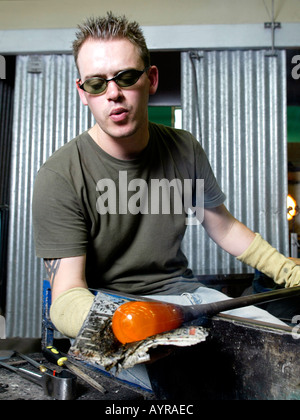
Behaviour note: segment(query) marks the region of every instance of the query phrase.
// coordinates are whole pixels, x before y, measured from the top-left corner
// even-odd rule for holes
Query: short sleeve
[[[79,200],[71,184],[55,171],[42,167],[38,173],[35,181],[32,204],[33,226],[36,253],[38,257],[45,258],[59,258],[76,256],[85,254],[87,246],[87,232],[86,223]]]
[[[213,208],[217,207],[225,202],[226,196],[223,192],[218,183],[205,152],[199,143],[197,142],[195,153],[196,159],[196,169],[197,179],[204,179],[204,208]]]

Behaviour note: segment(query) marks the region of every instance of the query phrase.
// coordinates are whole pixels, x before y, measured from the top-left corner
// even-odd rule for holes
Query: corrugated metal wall
[[[218,51],[214,52],[197,52],[204,57],[191,61],[188,53],[182,54],[182,91],[184,127],[199,136],[220,182],[228,197],[227,205],[234,215],[254,229],[260,231],[274,246],[287,253],[288,242],[285,202],[287,191],[285,78],[285,53],[280,51],[278,57],[266,58],[263,51]],[[35,58],[31,56],[17,56],[14,110],[14,117],[11,180],[11,206],[9,240],[7,304],[7,336],[40,337],[42,280],[45,274],[42,262],[35,257],[32,229],[31,210],[32,190],[35,176],[40,166],[54,150],[93,124],[93,120],[87,108],[82,106],[74,85],[77,75],[72,55],[48,55]],[[184,246],[193,268],[197,273],[222,271],[240,272],[242,267],[206,240],[201,227],[189,226]],[[198,100],[195,95],[194,62],[197,78]],[[200,120],[196,119],[199,110]]]
[[[6,309],[7,325],[7,336],[40,337],[41,333],[41,309],[42,281],[45,276],[42,261],[37,259],[35,255],[32,231],[31,200],[35,176],[42,163],[57,149],[72,138],[92,125],[92,118],[88,108],[81,105],[75,86],[77,74],[72,55],[47,55],[38,57],[28,56],[17,56],[15,91],[11,178],[11,204],[9,238],[7,305]]]
[[[9,209],[9,184],[10,162],[12,135],[13,109],[14,88],[15,70],[15,57],[11,56],[5,58],[5,79],[0,79],[0,314],[5,314],[6,286],[7,252]]]
[[[288,226],[286,215],[287,175],[286,92],[286,72],[285,51],[277,51],[275,56],[270,56],[264,51],[194,51],[190,53],[182,53],[182,92],[183,128],[189,130],[198,138],[207,154],[217,178],[227,197],[226,205],[233,215],[255,231],[259,232],[274,246],[287,255],[289,251],[288,240]],[[202,227],[189,226],[184,243],[184,249],[189,257],[192,268],[197,274],[214,273],[240,273],[250,270],[221,250],[209,239]]]

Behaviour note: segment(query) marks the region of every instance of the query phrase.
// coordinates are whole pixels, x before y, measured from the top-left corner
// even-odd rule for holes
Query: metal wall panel
[[[253,230],[258,232],[275,247],[287,256],[289,252],[288,233],[288,223],[286,217],[287,175],[286,87],[285,51],[276,51],[276,56],[270,56],[264,51],[197,51],[182,53],[182,93],[183,127],[193,133],[201,143],[207,154],[220,185],[227,196],[226,205],[233,215]],[[210,239],[201,226],[189,226],[184,242],[184,250],[189,258],[192,269],[198,274],[215,273],[239,273],[251,270],[217,247]]]
[[[7,243],[9,212],[9,183],[10,161],[12,137],[13,108],[14,86],[14,81],[15,57],[11,56],[5,58],[4,64],[5,66],[5,79],[0,79],[0,314],[5,314],[6,286],[7,258]]]
[[[9,231],[7,302],[6,312],[8,337],[41,337],[41,311],[42,281],[45,276],[43,262],[35,257],[32,229],[31,201],[35,176],[42,163],[58,148],[81,132],[85,130],[93,124],[93,119],[88,109],[81,104],[75,85],[77,73],[72,55],[46,55],[44,56],[18,56],[16,68],[12,155],[11,176],[11,195],[10,199],[11,207]]]

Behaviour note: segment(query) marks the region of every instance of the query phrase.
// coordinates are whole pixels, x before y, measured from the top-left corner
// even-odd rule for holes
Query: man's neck
[[[146,147],[149,141],[149,133],[148,128],[142,135],[141,133],[133,135],[129,138],[120,138],[116,139],[102,134],[98,124],[96,124],[89,130],[89,134],[99,147],[107,153],[112,156],[118,159],[123,160],[132,160],[136,158]]]

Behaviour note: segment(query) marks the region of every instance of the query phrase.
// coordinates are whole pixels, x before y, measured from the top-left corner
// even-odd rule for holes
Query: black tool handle
[[[43,354],[49,362],[56,364],[59,366],[61,366],[65,365],[68,360],[69,359],[65,356],[57,349],[53,346],[46,346],[42,351]]]

